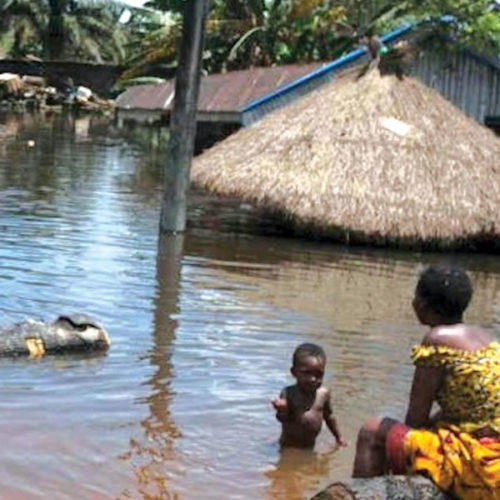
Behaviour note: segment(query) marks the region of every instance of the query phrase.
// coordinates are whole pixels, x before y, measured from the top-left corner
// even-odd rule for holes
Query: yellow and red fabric
[[[494,342],[484,349],[472,353],[439,346],[418,346],[414,348],[412,358],[416,366],[441,366],[445,369],[444,381],[437,397],[444,418],[431,429],[412,429],[400,423],[393,424],[387,435],[386,450],[391,469],[394,473],[421,474],[430,478],[437,486],[463,500],[500,500],[500,344]]]

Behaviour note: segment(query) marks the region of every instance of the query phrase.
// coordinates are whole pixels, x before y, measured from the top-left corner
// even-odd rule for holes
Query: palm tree
[[[41,57],[54,60],[67,59],[119,62],[124,58],[127,36],[126,27],[119,21],[125,6],[119,2],[108,0],[5,0],[0,9],[3,22],[0,26],[0,36],[13,39],[8,52],[15,57],[28,52]]]
[[[250,60],[254,64],[265,64],[322,60],[328,60],[338,57],[358,44],[360,36],[369,29],[376,30],[379,25],[400,16],[404,2],[391,0],[373,0],[369,2],[365,0],[255,0],[244,2],[240,0],[216,1],[220,14],[230,16],[235,12],[246,15],[251,25],[244,33],[240,33],[238,38],[229,51],[228,58],[229,62]]]
[[[204,68],[210,72],[247,67],[251,65],[266,65],[283,63],[333,59],[358,43],[357,34],[358,27],[372,18],[362,2],[353,0],[336,1],[332,0],[213,0],[207,28],[205,49]],[[145,6],[170,13],[166,23],[157,25],[139,38],[140,48],[129,61],[132,67],[126,76],[130,77],[146,73],[164,77],[166,69],[176,67],[176,52],[180,30],[181,13],[187,0],[150,0]],[[395,0],[373,0],[370,4],[392,4]],[[155,72],[161,65],[162,73]]]
[[[130,32],[129,41],[127,47],[128,56],[126,63],[129,69],[122,74],[122,83],[139,76],[152,74],[163,78],[173,76],[177,62],[177,50],[181,32],[182,16],[178,11],[169,11],[163,12],[146,7],[150,2],[142,9],[135,9],[127,24]]]
[[[362,37],[374,33],[383,33],[408,20],[414,21],[444,14],[454,14],[458,20],[449,26],[460,38],[473,41],[474,36],[489,40],[490,46],[497,47],[500,39],[500,21],[496,7],[499,0],[477,0],[466,2],[462,0],[213,0],[205,40],[204,67],[209,73],[229,69],[238,69],[254,65],[265,65],[335,59],[358,46]],[[176,53],[182,11],[187,0],[150,0],[146,5],[170,13],[168,25],[158,27],[136,41],[142,46],[135,61],[131,61],[134,67],[132,73],[137,75],[161,64],[163,69],[176,67]]]
[[[6,52],[14,57],[18,57],[28,52],[38,54],[42,49],[41,41],[43,36],[44,28],[47,25],[48,19],[47,11],[43,3],[30,0],[5,0],[0,6],[0,44]]]
[[[119,21],[124,7],[119,3],[107,0],[49,0],[49,21],[46,34],[46,54],[51,59],[73,58],[90,60],[101,62],[105,60],[117,62],[123,59],[126,36],[123,25]]]
[[[214,0],[211,19],[216,27],[219,23],[220,29],[209,29],[207,36],[207,48],[211,54],[220,56],[219,67],[238,68],[249,64],[260,65],[326,60],[331,60],[356,47],[361,37],[369,31],[379,32],[393,26],[402,20],[407,11],[408,1],[381,0]]]

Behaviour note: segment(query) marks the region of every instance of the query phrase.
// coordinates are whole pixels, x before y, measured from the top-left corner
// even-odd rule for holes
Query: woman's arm
[[[415,428],[431,426],[430,412],[438,390],[442,382],[443,372],[441,368],[435,367],[416,367],[414,374],[408,407],[405,422],[408,426]]]

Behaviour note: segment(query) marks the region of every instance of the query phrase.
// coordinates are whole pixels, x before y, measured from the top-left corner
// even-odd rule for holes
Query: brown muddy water
[[[375,413],[403,417],[412,371],[407,352],[424,332],[413,317],[410,302],[416,276],[421,267],[444,256],[349,248],[326,243],[302,241],[281,236],[273,223],[246,204],[193,192],[188,230],[183,237],[158,238],[162,155],[148,145],[163,138],[154,132],[117,130],[108,120],[51,115],[5,115],[0,115],[0,306],[4,325],[31,317],[52,318],[64,311],[85,311],[99,318],[109,329],[114,344],[106,355],[0,360],[0,499],[304,499],[328,482],[350,475],[357,429],[366,417]],[[280,431],[269,402],[291,379],[288,372],[293,348],[302,341],[320,342],[328,354],[327,377],[341,429],[352,445],[338,451],[324,429],[313,452],[291,450],[281,453],[276,443]],[[477,291],[467,319],[496,330],[500,313],[500,264],[494,255],[461,255],[456,257],[471,273]]]

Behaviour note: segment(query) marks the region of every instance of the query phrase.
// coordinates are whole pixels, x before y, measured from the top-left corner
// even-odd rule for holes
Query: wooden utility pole
[[[206,17],[208,12],[209,0],[188,0],[184,11],[182,40],[176,77],[174,107],[171,117],[169,138],[164,178],[163,200],[160,221],[160,233],[176,233],[185,231],[187,204],[190,180],[190,173],[191,163],[194,151],[194,143],[196,132],[196,117],[201,71],[201,60],[203,47]]]

